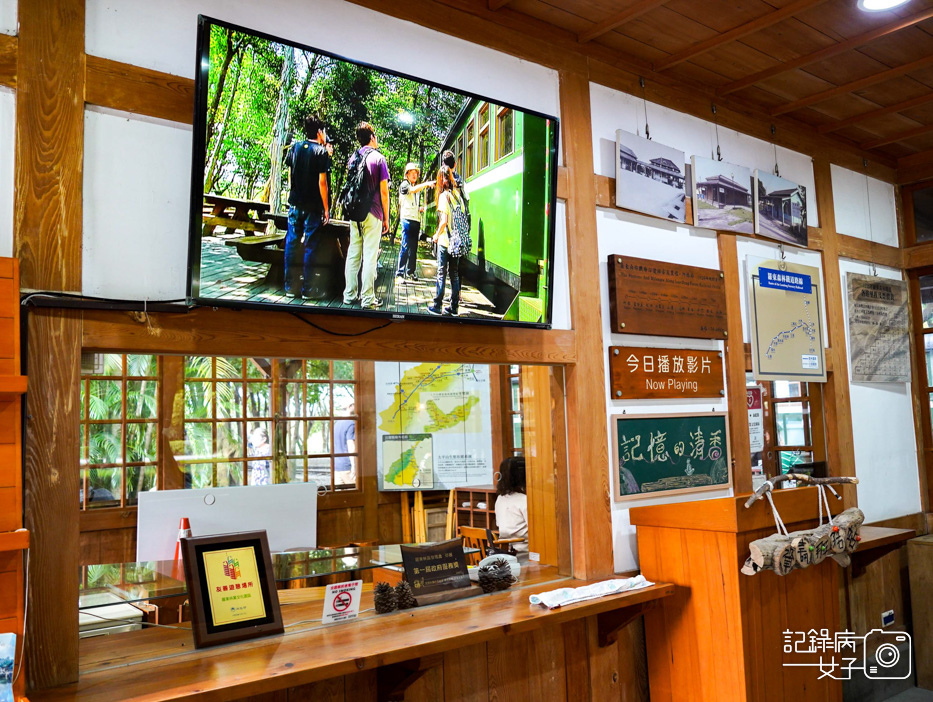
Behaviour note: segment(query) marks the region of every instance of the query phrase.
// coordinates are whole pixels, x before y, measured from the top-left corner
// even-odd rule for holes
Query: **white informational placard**
[[[375,367],[375,397],[377,420],[377,465],[379,490],[448,490],[457,487],[487,485],[492,482],[493,467],[490,388],[490,367],[481,364],[398,363],[376,362]]]
[[[326,624],[351,620],[357,618],[359,612],[362,586],[362,579],[348,582],[330,584],[326,586],[324,602],[322,622]]]
[[[764,430],[763,413],[762,390],[762,386],[746,387],[750,446],[751,453],[755,453],[763,451],[764,447]]]
[[[849,272],[847,276],[847,314],[851,377],[853,382],[867,383],[910,382],[910,360],[908,306],[908,287],[906,281],[889,279]]]
[[[180,518],[189,518],[193,537],[246,531],[266,530],[271,552],[299,549],[310,549],[316,547],[316,513],[317,485],[313,483],[292,483],[275,485],[141,492],[139,496],[137,528],[137,561],[174,560]]]

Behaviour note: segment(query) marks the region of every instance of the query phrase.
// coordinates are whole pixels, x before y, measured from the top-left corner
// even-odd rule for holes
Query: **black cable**
[[[331,335],[343,337],[355,337],[362,336],[389,326],[394,322],[390,321],[370,329],[359,332],[351,333],[338,332],[327,329],[303,317],[298,312],[290,312],[290,314],[300,321],[318,330]]]
[[[135,304],[156,305],[178,303],[183,303],[187,302],[186,298],[163,300],[133,300],[93,296],[81,294],[55,291],[33,291],[25,295],[21,301],[21,305],[28,305],[34,297],[38,297],[56,299],[56,298],[109,303],[116,304]]]

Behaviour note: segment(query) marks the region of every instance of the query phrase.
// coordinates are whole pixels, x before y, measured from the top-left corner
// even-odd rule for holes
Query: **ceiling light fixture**
[[[876,12],[890,10],[905,4],[910,0],[858,0],[857,3],[859,9],[868,12]]]

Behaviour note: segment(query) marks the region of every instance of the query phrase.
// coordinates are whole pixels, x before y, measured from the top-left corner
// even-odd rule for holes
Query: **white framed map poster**
[[[490,367],[482,364],[400,363],[376,362],[374,375],[375,385],[377,459],[378,488],[382,491],[403,490],[448,490],[457,487],[488,485],[492,482],[493,466],[490,387]]]
[[[816,268],[777,260],[766,260],[749,256],[746,263],[749,277],[748,294],[748,313],[750,325],[753,373],[757,381],[777,381],[826,382],[826,376],[820,271]]]
[[[853,382],[909,382],[910,376],[908,305],[908,286],[904,281],[859,274],[849,272],[847,276],[848,309],[847,314],[851,374]]]

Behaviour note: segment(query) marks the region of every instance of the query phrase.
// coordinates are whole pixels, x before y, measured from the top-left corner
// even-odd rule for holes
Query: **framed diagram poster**
[[[728,487],[731,481],[731,468],[727,412],[710,412],[701,414],[614,415],[611,419],[613,470],[617,478],[614,501],[622,501],[651,493],[681,494]]]
[[[820,277],[818,268],[780,261],[748,257],[747,264],[749,278],[748,289],[748,311],[750,326],[753,373],[756,380],[776,381],[826,382],[826,374]]]
[[[847,273],[848,308],[847,313],[851,374],[853,382],[910,382],[909,326],[908,319],[908,287],[906,282],[853,273]]]
[[[197,649],[230,642],[276,634],[284,632],[269,548],[265,530],[188,538],[181,538],[185,575],[192,615],[192,631]]]

